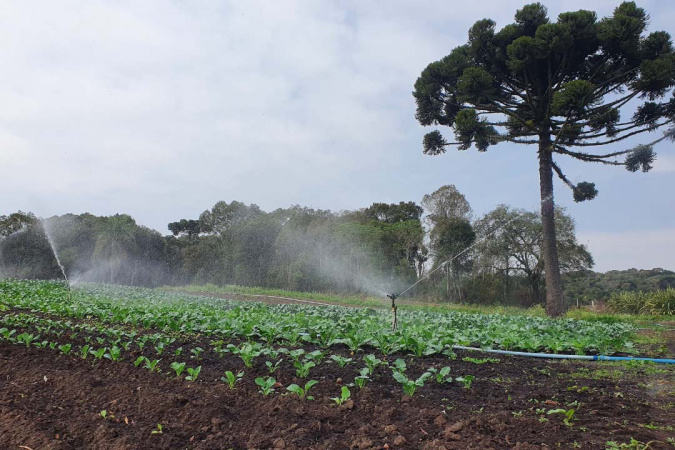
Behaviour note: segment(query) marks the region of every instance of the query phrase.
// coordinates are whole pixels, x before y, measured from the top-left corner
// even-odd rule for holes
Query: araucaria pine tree
[[[490,146],[505,142],[536,146],[539,164],[541,212],[544,234],[544,259],[548,315],[559,316],[565,312],[556,244],[554,220],[553,172],[571,189],[575,201],[591,200],[598,194],[594,183],[584,182],[573,184],[565,175],[557,158],[568,157],[583,161],[623,166],[630,171],[648,171],[656,158],[652,146],[665,138],[674,139],[673,127],[648,144],[621,149],[623,139],[671,125],[675,116],[675,99],[671,96],[675,82],[675,55],[669,33],[660,31],[647,34],[648,14],[633,2],[625,2],[615,9],[612,16],[599,20],[594,12],[584,10],[559,14],[557,22],[551,22],[543,5],[539,3],[527,5],[515,13],[515,22],[497,31],[495,22],[488,19],[478,21],[470,28],[468,43],[456,48],[446,57],[428,65],[416,82],[413,94],[417,103],[416,119],[423,125],[441,125],[453,128],[455,139],[449,142],[438,130],[424,135],[423,146],[425,154],[438,155],[452,145],[463,151],[474,145],[479,151],[487,151]]]

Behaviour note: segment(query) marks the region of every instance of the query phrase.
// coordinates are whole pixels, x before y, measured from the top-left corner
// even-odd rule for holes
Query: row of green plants
[[[675,288],[669,287],[666,289],[648,292],[634,291],[626,291],[612,294],[607,301],[607,306],[614,311],[618,313],[649,315],[675,315]]]
[[[152,349],[159,355],[165,354],[165,348],[175,343],[175,339],[160,334],[140,335],[133,331],[126,331],[93,324],[80,324],[36,317],[24,313],[16,314],[8,313],[0,318],[1,325],[19,325],[22,332],[18,334],[16,328],[0,327],[0,339],[15,344],[56,350],[63,354],[97,361],[108,360],[115,362],[123,361],[123,352],[136,353],[146,348],[147,341],[153,344]],[[261,355],[273,358],[264,362],[270,376],[256,378],[255,382],[260,388],[260,392],[266,396],[272,393],[278,385],[273,376],[285,356],[292,361],[297,379],[308,379],[311,370],[326,360],[343,368],[360,360],[366,366],[358,369],[353,382],[343,387],[340,396],[332,399],[339,405],[351,396],[349,387],[361,389],[373,379],[377,366],[385,366],[392,370],[393,378],[401,384],[404,393],[411,396],[432,377],[438,384],[454,382],[448,366],[440,368],[430,367],[421,376],[409,378],[406,374],[407,365],[404,359],[398,357],[392,364],[368,353],[361,358],[342,356],[319,350],[307,351],[301,348],[292,350],[264,346],[256,342],[244,342],[237,346],[229,343],[225,348],[222,341],[211,341],[211,349],[221,357],[226,353],[238,354],[247,369],[253,367],[253,360]],[[187,381],[196,382],[203,366],[197,365],[207,350],[195,346],[187,352],[174,346],[166,350],[173,359],[188,355],[194,362],[191,368],[186,362],[172,361],[169,367],[176,378],[183,378]],[[133,360],[134,366],[144,368],[152,372],[161,372],[159,365],[161,360],[142,355]],[[286,389],[304,399],[313,400],[307,393],[318,381],[309,379],[303,386],[293,383]],[[245,372],[226,371],[221,379],[231,390],[243,379]],[[475,377],[464,375],[453,379],[469,390]],[[42,339],[46,336],[77,340],[82,343],[79,347],[70,342],[61,344],[56,340]],[[102,336],[93,337],[84,335],[88,331],[94,331]],[[489,360],[475,360],[475,364],[483,364]],[[95,347],[93,343],[112,346]]]
[[[242,339],[295,346],[301,343],[327,348],[334,346],[345,346],[354,351],[369,347],[387,355],[398,352],[410,352],[418,356],[450,352],[453,345],[460,345],[513,350],[584,354],[595,353],[632,352],[633,326],[623,323],[604,323],[568,319],[560,320],[533,317],[455,312],[402,311],[399,315],[399,330],[391,332],[389,313],[381,310],[295,305],[269,305],[253,302],[241,302],[140,288],[87,284],[75,286],[69,299],[64,283],[39,281],[1,280],[0,285],[0,302],[10,307],[27,309],[57,316],[84,319],[95,319],[108,324],[116,324],[175,333],[205,335],[217,339]]]

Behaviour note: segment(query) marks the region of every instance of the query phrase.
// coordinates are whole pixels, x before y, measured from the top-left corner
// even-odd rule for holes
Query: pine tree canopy
[[[617,148],[624,139],[671,125],[675,117],[675,54],[670,35],[662,31],[647,33],[648,15],[633,2],[624,2],[614,10],[613,15],[599,20],[594,12],[583,10],[559,14],[557,22],[550,21],[545,7],[539,3],[527,5],[515,13],[515,22],[497,30],[495,22],[489,19],[480,20],[470,27],[467,44],[455,48],[447,57],[428,65],[416,82],[413,94],[417,104],[416,118],[423,125],[440,125],[452,127],[456,139],[449,141],[438,131],[428,132],[423,141],[424,154],[443,154],[450,145],[464,151],[474,145],[481,152],[500,142],[540,145],[542,138],[551,139],[549,152],[583,161],[623,166],[630,171],[649,171],[655,159],[653,144],[665,139],[675,140],[674,127],[648,144],[626,149]],[[552,169],[572,190],[576,201],[592,199],[598,194],[593,182],[571,183],[554,159]],[[610,145],[612,150],[602,151],[600,147]]]

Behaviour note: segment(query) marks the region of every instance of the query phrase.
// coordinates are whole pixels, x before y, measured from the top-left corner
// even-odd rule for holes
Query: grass
[[[162,287],[161,290],[202,293],[253,295],[265,295],[285,297],[349,306],[377,308],[389,308],[390,300],[384,297],[338,293],[289,291],[280,289],[231,285],[219,286],[212,284],[192,285],[176,287]],[[398,299],[397,303],[400,309],[417,310],[429,310],[443,312],[458,311],[472,313],[512,315],[542,317],[546,315],[542,304],[527,308],[511,306],[446,303],[405,299]],[[670,318],[667,316],[639,315],[599,312],[584,308],[572,308],[566,314],[566,318],[607,323],[626,322],[645,327],[659,329],[658,323]]]

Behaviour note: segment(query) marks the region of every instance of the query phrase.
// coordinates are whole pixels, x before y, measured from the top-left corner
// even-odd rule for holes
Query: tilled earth
[[[406,357],[408,375],[414,379],[430,367],[451,366],[450,376],[473,375],[476,379],[468,390],[458,382],[439,384],[429,379],[412,398],[405,395],[387,367],[377,367],[373,379],[361,390],[351,386],[352,398],[339,408],[329,398],[339,396],[341,386],[352,382],[359,368],[364,366],[361,353],[351,357],[359,362],[342,368],[326,361],[312,369],[308,378],[320,382],[310,391],[316,400],[302,400],[284,388],[293,382],[304,386],[305,380],[298,379],[290,361],[284,361],[273,375],[279,383],[273,394],[263,397],[253,379],[269,376],[264,357],[256,358],[253,368],[245,369],[240,359],[230,353],[222,358],[209,354],[189,366],[202,365],[202,371],[196,383],[177,379],[163,361],[162,374],[132,365],[130,358],[117,363],[106,360],[81,359],[77,356],[2,342],[0,346],[0,449],[262,449],[275,448],[298,449],[480,449],[606,448],[606,442],[628,443],[632,439],[651,444],[651,448],[673,448],[667,441],[675,438],[675,369],[665,366],[559,362],[500,356],[500,361],[481,364],[462,360],[466,357],[483,358],[484,354],[459,353],[455,361],[441,356],[414,358],[396,354],[388,358]],[[232,391],[220,379],[226,370],[246,370],[243,380]],[[569,424],[563,424],[564,414],[547,412],[558,409],[576,410]],[[346,347],[332,352],[350,357]],[[109,414],[106,420],[99,413],[104,410]]]

